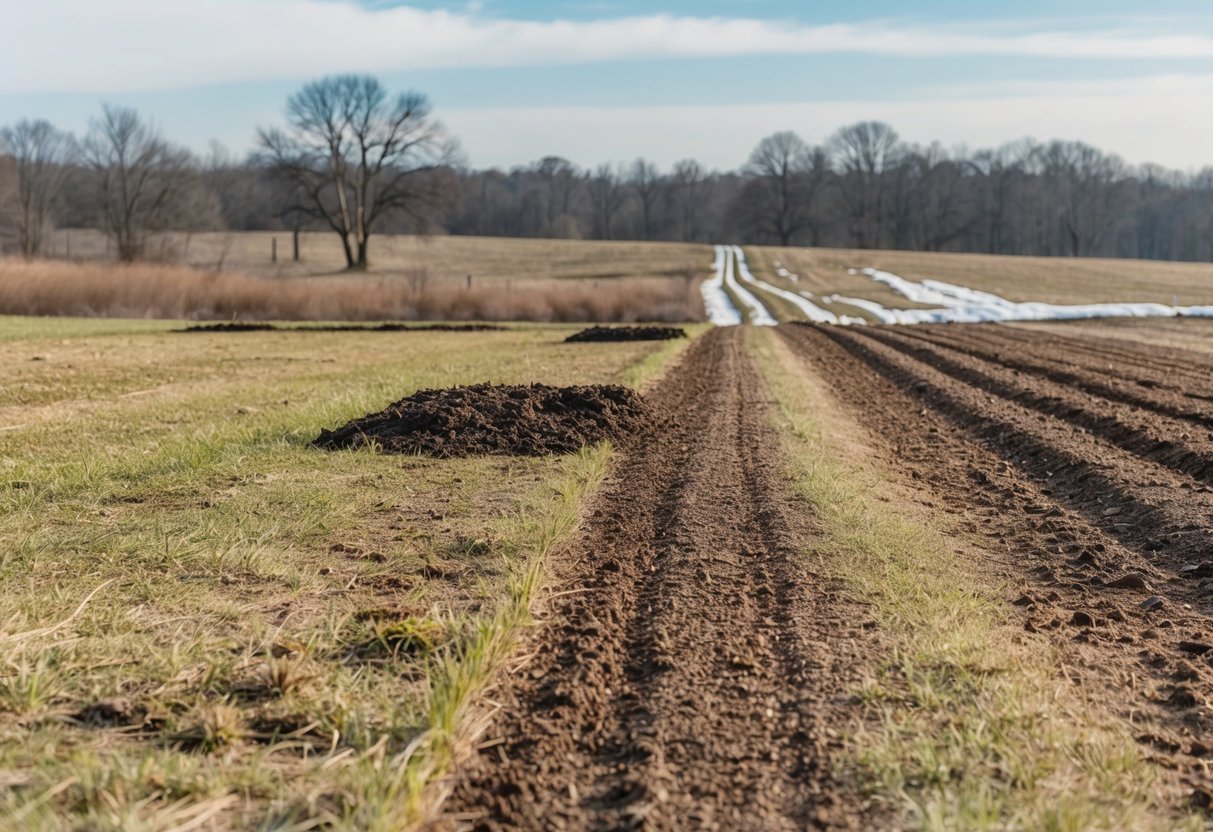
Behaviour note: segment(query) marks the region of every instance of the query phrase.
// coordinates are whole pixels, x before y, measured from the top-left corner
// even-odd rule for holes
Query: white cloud
[[[868,118],[888,121],[909,141],[990,147],[1025,136],[1083,140],[1135,163],[1154,162],[1187,170],[1213,165],[1207,137],[1213,134],[1213,75],[1167,75],[1123,81],[973,86],[900,99],[659,107],[549,107],[444,111],[444,120],[461,137],[472,164],[507,166],[549,154],[562,154],[583,166],[644,156],[666,166],[681,158],[694,157],[713,167],[729,170],[740,165],[760,138],[777,130],[794,129],[811,142],[823,142],[836,127]]]
[[[1213,58],[1213,36],[1181,32],[1147,34],[1121,29],[1082,32],[958,26],[898,27],[877,23],[808,26],[787,22],[715,17],[680,17],[663,14],[585,21],[525,21],[486,17],[474,3],[458,12],[366,7],[342,0],[33,0],[8,9],[0,36],[0,93],[88,92],[107,93],[159,90],[246,81],[301,78],[336,71],[386,71],[430,68],[552,65],[641,58],[782,54],[861,53],[912,56],[969,55],[1135,59]]]

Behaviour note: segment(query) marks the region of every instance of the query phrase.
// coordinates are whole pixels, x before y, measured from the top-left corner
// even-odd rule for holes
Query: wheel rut
[[[768,422],[768,395],[758,370],[744,348],[745,327],[718,328],[695,341],[683,363],[648,399],[665,415],[659,428],[629,442],[557,574],[569,592],[557,596],[535,638],[534,657],[520,676],[506,683],[488,740],[457,776],[440,829],[758,829],[863,828],[862,800],[834,777],[841,727],[858,718],[860,706],[851,699],[874,639],[862,609],[838,596],[805,553],[815,529],[810,508],[790,495],[782,475],[778,436]]]

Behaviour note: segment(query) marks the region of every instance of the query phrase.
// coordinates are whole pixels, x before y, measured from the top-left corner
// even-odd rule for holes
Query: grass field
[[[511,281],[518,283],[550,279],[610,279],[699,275],[711,260],[710,246],[685,244],[473,237],[384,235],[371,238],[371,274],[399,277],[414,281],[465,282],[469,274],[474,281]],[[157,237],[150,248],[153,258],[206,270],[224,270],[259,276],[290,277],[330,275],[344,271],[345,264],[338,236],[325,232],[305,232],[300,235],[301,262],[292,262],[290,232],[206,232],[193,234],[170,233]],[[75,229],[57,232],[52,247],[56,256],[65,256],[69,239],[72,259],[106,260],[106,240],[99,232]],[[278,263],[271,262],[272,240],[277,239]]]
[[[0,827],[30,829],[306,828],[316,821],[350,829],[394,829],[425,811],[424,785],[446,766],[469,729],[468,695],[489,675],[534,602],[544,556],[575,524],[582,497],[601,477],[611,452],[603,446],[567,457],[437,461],[310,449],[315,434],[421,387],[485,381],[618,382],[640,385],[651,379],[686,342],[594,345],[590,350],[560,343],[570,328],[526,328],[494,333],[326,333],[170,334],[170,323],[57,319],[0,319],[7,359],[0,371],[0,735]]]

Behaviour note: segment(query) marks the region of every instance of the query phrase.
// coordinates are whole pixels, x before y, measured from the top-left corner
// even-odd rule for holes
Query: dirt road
[[[953,518],[961,530],[985,539],[991,562],[975,565],[1010,583],[1010,599],[1021,611],[1025,630],[1049,634],[1073,680],[1094,699],[1132,723],[1133,734],[1163,770],[1174,772],[1178,799],[1188,796],[1199,805],[1209,805],[1211,781],[1205,767],[1213,751],[1208,703],[1213,700],[1213,602],[1213,377],[1202,354],[1145,344],[994,325],[844,328],[791,326],[780,330],[877,439],[889,471],[915,485],[924,499]]]
[[[844,828],[861,826],[860,801],[832,778],[831,755],[839,746],[839,730],[858,708],[848,702],[873,633],[864,629],[864,615],[834,594],[810,568],[804,545],[813,528],[810,509],[789,496],[780,472],[779,440],[767,422],[767,395],[757,369],[744,351],[745,327],[715,329],[694,343],[682,365],[649,398],[665,422],[626,447],[576,545],[557,569],[567,594],[557,596],[536,639],[527,672],[497,695],[504,704],[479,755],[464,767],[441,826],[483,829],[763,829]]]

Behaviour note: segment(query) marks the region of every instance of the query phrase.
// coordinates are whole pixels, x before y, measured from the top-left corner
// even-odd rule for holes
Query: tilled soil
[[[814,524],[808,506],[789,496],[780,469],[779,439],[767,421],[767,392],[743,346],[744,328],[716,328],[693,344],[683,362],[649,397],[662,422],[627,445],[575,544],[556,568],[565,591],[557,594],[535,639],[527,668],[493,696],[503,703],[482,747],[460,772],[439,827],[490,830],[587,829],[749,829],[862,828],[863,802],[834,777],[834,754],[840,747],[839,730],[855,719],[860,706],[850,699],[875,638],[861,610],[841,599],[803,554]]]
[[[687,337],[685,330],[675,327],[647,326],[593,326],[569,336],[564,340],[568,343],[591,342],[611,342],[634,341],[669,340]]]
[[[496,385],[488,383],[455,388],[419,391],[378,412],[356,419],[333,431],[323,430],[313,444],[328,449],[360,448],[373,444],[386,453],[456,457],[483,455],[539,456],[574,452],[589,444],[628,437],[647,424],[651,416],[641,396],[629,388],[616,385],[591,385],[560,387],[541,385]]]
[[[1127,720],[1149,757],[1173,773],[1174,795],[1208,806],[1213,782],[1206,768],[1213,752],[1209,704],[1213,695],[1213,486],[1213,380],[1205,355],[1124,341],[991,325],[845,328],[786,326],[779,330],[831,384],[856,417],[879,439],[888,464],[922,489],[925,500],[957,516],[962,529],[985,539],[993,567],[1013,585],[1011,601],[1021,609],[1025,630],[1045,634],[1060,649],[1073,681]]]

